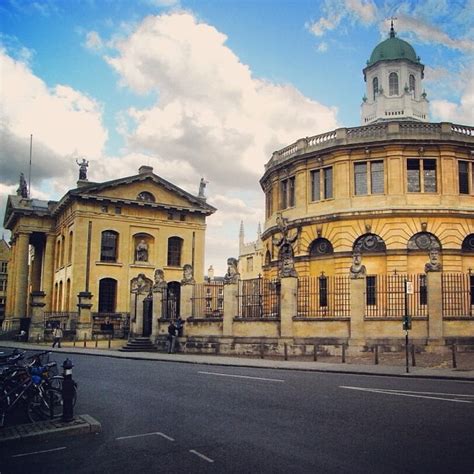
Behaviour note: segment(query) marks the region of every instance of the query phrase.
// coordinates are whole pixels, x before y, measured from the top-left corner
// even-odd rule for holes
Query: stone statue
[[[144,239],[141,239],[136,248],[136,261],[147,262],[148,260],[148,245],[145,241]]]
[[[362,278],[366,276],[366,269],[365,265],[362,264],[362,257],[360,252],[354,252],[353,257],[353,262],[349,270],[351,279],[357,279]]]
[[[87,169],[89,165],[89,161],[88,161],[84,158],[83,157],[82,162],[78,162],[77,158],[76,161],[76,162],[79,166],[79,180],[87,180]]]
[[[205,200],[205,193],[204,193],[206,186],[209,183],[203,178],[201,178],[199,186],[199,190],[198,197],[200,198],[204,198]]]
[[[20,177],[19,186],[17,190],[17,195],[22,197],[23,198],[28,198],[28,187],[23,173],[20,173]]]
[[[154,275],[154,283],[152,289],[153,292],[158,292],[162,293],[166,290],[167,286],[167,284],[164,278],[164,271],[161,269],[156,269]]]
[[[149,279],[142,273],[140,273],[136,278],[132,279],[131,284],[131,291],[132,293],[141,294],[148,294],[152,288],[152,284],[153,282]]]
[[[193,277],[193,267],[189,264],[185,264],[183,267],[183,279],[181,280],[181,284],[183,285],[194,284],[195,282],[194,278]]]
[[[432,248],[429,252],[429,256],[430,260],[429,262],[425,264],[425,272],[438,272],[442,270],[442,265],[440,261],[440,254],[438,249],[434,248]]]
[[[280,266],[279,277],[288,277],[292,276],[296,278],[297,274],[294,265],[294,256],[292,244],[298,239],[301,229],[298,227],[296,234],[289,238],[288,220],[279,214],[276,220],[278,228],[281,234],[281,238],[273,238],[273,244],[279,248]]]
[[[226,284],[237,283],[239,279],[240,274],[238,273],[237,264],[238,264],[237,259],[231,257],[227,259],[227,263],[228,267],[227,272],[224,277],[224,283]]]

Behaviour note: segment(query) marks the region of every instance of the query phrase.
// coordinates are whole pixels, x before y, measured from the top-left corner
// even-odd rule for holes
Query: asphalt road
[[[122,360],[104,357],[74,355],[74,377],[80,385],[76,414],[88,413],[102,423],[102,433],[52,441],[26,442],[0,449],[0,469],[1,473],[244,473],[439,473],[474,473],[474,382],[412,379],[201,365],[154,361]]]

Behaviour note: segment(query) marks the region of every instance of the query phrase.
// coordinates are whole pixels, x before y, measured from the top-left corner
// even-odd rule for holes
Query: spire
[[[390,18],[391,22],[390,34],[389,32],[389,34],[390,38],[394,38],[396,35],[396,33],[394,29],[394,20],[398,19],[396,17],[392,17]]]
[[[261,224],[259,221],[258,225],[257,234],[257,239],[260,240],[261,238]]]

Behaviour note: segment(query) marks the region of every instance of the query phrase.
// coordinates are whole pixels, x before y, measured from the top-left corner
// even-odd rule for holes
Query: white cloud
[[[345,5],[349,12],[364,24],[371,24],[375,22],[377,18],[377,8],[372,0],[345,0]]]
[[[323,53],[327,51],[328,50],[328,46],[326,42],[321,42],[316,48],[318,52]]]
[[[97,51],[102,49],[104,45],[102,40],[99,34],[95,31],[91,31],[86,34],[86,40],[85,45],[88,49],[95,50]]]

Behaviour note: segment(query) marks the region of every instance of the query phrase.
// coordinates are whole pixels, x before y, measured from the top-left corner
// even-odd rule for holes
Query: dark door
[[[167,288],[165,302],[166,300],[166,305],[165,309],[166,313],[166,319],[176,319],[180,314],[180,282],[169,282]]]
[[[143,334],[142,332],[143,337],[149,337],[152,332],[152,326],[153,304],[153,300],[152,296],[147,296],[143,302]]]

